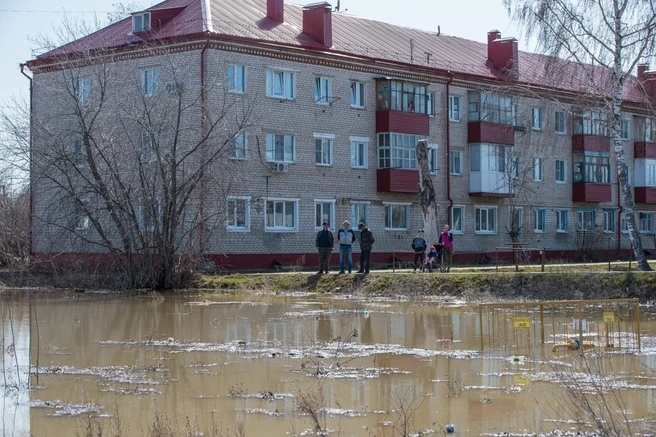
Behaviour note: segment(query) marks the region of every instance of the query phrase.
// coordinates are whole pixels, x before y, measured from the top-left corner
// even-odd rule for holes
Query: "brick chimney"
[[[267,0],[267,17],[276,22],[283,23],[284,21],[284,0]]]
[[[332,6],[326,2],[321,2],[307,5],[303,9],[303,32],[313,37],[318,42],[327,47],[332,47]]]
[[[488,58],[497,69],[500,69],[514,72],[516,74],[518,71],[518,45],[517,40],[513,37],[501,38],[501,33],[497,30],[488,31]]]

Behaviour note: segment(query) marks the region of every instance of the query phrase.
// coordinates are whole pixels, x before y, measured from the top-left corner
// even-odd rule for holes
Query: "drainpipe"
[[[206,37],[206,42],[200,53],[200,92],[201,114],[200,137],[203,142],[201,146],[201,154],[204,162],[205,144],[204,138],[205,132],[205,117],[206,113],[205,102],[205,53],[210,41],[209,32]],[[200,217],[199,230],[199,250],[201,255],[203,255],[205,251],[204,232],[204,213],[205,191],[205,177],[203,173],[200,182],[199,217]]]
[[[33,110],[33,78],[27,75],[24,70],[27,64],[23,63],[20,66],[21,74],[25,76],[29,81],[30,128],[29,129],[29,169],[30,167],[29,176],[30,180],[29,209],[30,213],[29,216],[28,253],[31,260],[33,257],[33,194],[34,192],[32,184],[32,174],[33,176],[32,167],[33,163],[32,154]]]
[[[447,155],[446,164],[446,174],[447,196],[449,203],[447,210],[447,223],[452,226],[450,213],[453,207],[453,199],[451,198],[451,194],[450,167],[450,125],[449,102],[449,93],[450,85],[454,76],[453,72],[448,71],[449,79],[446,84],[446,151]]]

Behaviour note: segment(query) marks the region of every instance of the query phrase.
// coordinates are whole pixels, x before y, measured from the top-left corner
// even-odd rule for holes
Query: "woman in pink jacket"
[[[443,263],[442,267],[444,272],[449,272],[452,263],[453,249],[453,236],[450,230],[449,225],[445,225],[443,230],[440,234],[438,244],[443,246]]]

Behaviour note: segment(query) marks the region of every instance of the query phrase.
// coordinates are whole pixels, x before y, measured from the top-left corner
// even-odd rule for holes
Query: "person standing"
[[[424,229],[419,229],[416,236],[412,242],[412,248],[414,252],[413,273],[416,273],[417,267],[421,271],[424,264],[424,259],[427,246],[426,240],[423,237]]]
[[[361,251],[360,260],[360,268],[358,273],[364,273],[368,274],[370,272],[371,256],[371,251],[373,247],[375,240],[372,233],[366,226],[363,222],[358,223],[358,228],[361,232],[360,239],[360,247]]]
[[[338,232],[337,239],[340,246],[340,270],[339,274],[345,274],[345,257],[347,257],[348,269],[348,274],[352,273],[352,245],[356,238],[354,231],[350,227],[350,223],[347,219],[343,222],[343,226]]]
[[[329,266],[330,258],[334,245],[334,238],[333,234],[329,229],[329,222],[323,222],[323,228],[317,233],[316,240],[316,246],[318,250],[319,262],[319,270],[318,274],[329,273]]]
[[[452,262],[453,250],[454,246],[453,241],[453,236],[450,230],[449,225],[445,225],[439,237],[438,244],[443,246],[442,252],[443,256],[443,263],[442,267],[444,272],[449,272],[451,267]]]

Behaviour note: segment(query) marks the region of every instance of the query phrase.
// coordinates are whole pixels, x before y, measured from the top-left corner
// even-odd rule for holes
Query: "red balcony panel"
[[[468,142],[472,143],[481,142],[495,143],[498,144],[514,145],[514,130],[513,126],[509,125],[486,122],[472,122],[468,123]]]
[[[495,198],[510,198],[514,197],[514,194],[510,193],[499,193],[477,192],[470,192],[469,195],[471,197]]]
[[[572,183],[573,191],[573,201],[578,202],[610,202],[612,199],[611,188],[611,184],[585,183]]]
[[[377,192],[383,192],[418,193],[419,175],[419,170],[401,169],[393,168],[391,169],[381,169],[377,170]]]
[[[634,190],[635,202],[645,204],[656,204],[656,187],[635,187]]]
[[[376,111],[376,132],[391,132],[429,136],[429,116],[425,114],[414,113],[389,110],[391,111]]]
[[[610,152],[610,137],[595,135],[590,135],[576,134],[572,136],[572,151]]]
[[[656,143],[652,142],[634,142],[634,158],[645,158],[656,159]]]

